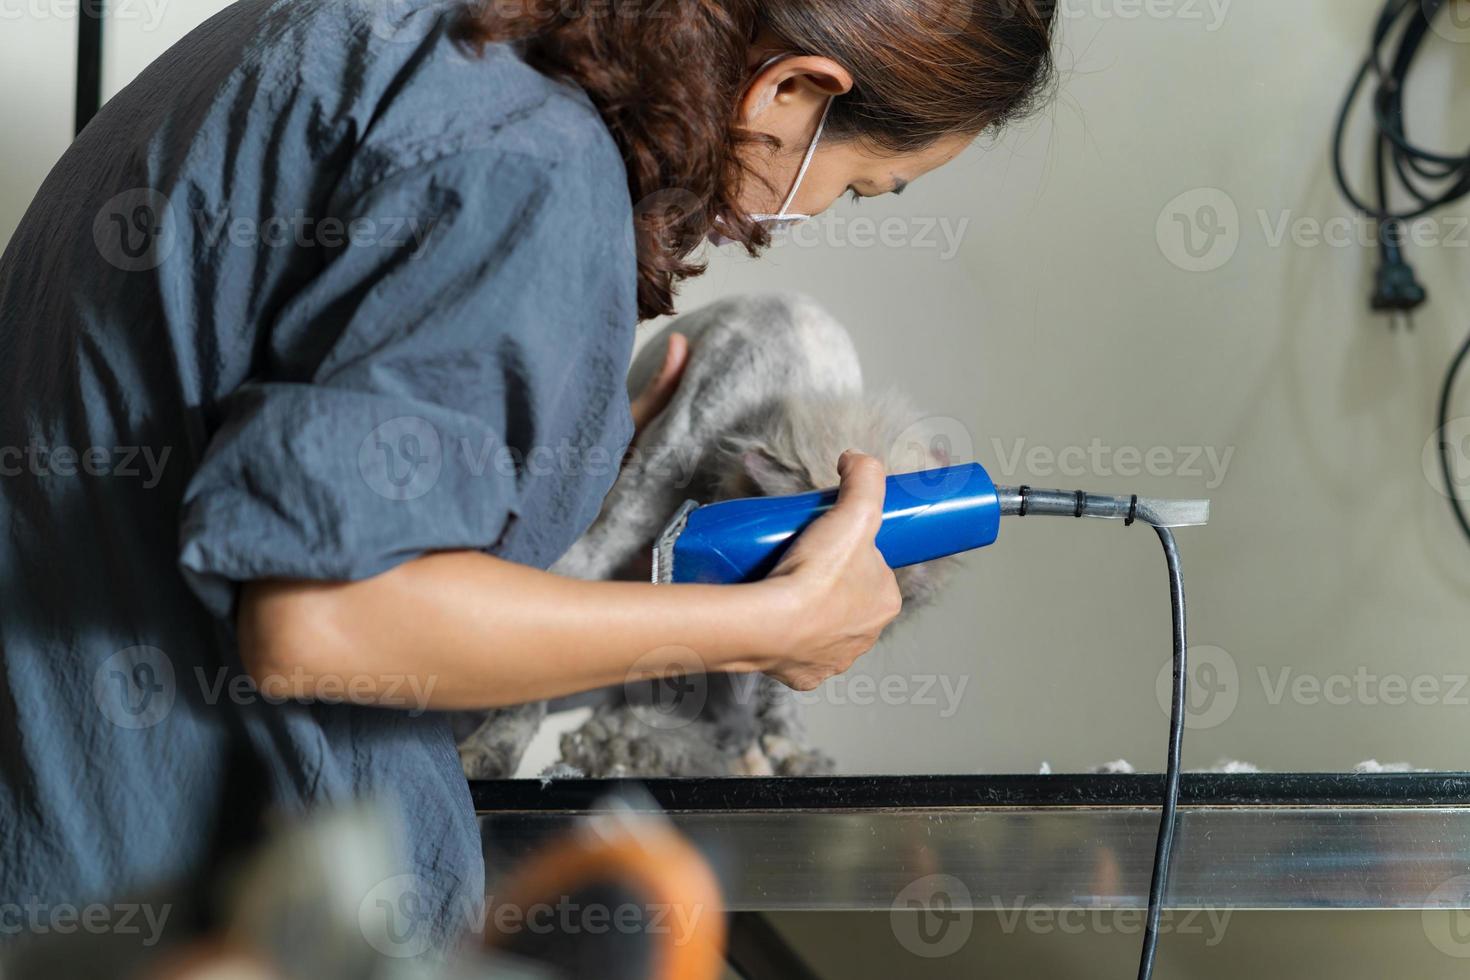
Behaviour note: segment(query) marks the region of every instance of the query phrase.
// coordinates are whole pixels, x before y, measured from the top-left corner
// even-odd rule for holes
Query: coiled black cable
[[[1470,194],[1470,154],[1454,155],[1425,149],[1413,143],[1407,133],[1404,108],[1406,82],[1410,67],[1445,0],[1389,0],[1376,22],[1369,49],[1352,82],[1337,118],[1333,146],[1333,172],[1342,193],[1353,206],[1391,230],[1380,236],[1389,250],[1401,250],[1400,226]],[[1347,178],[1344,157],[1345,136],[1354,105],[1370,75],[1378,81],[1371,101],[1376,125],[1375,184],[1377,204],[1370,203],[1354,189]],[[1388,165],[1414,203],[1404,208],[1394,208],[1389,197]],[[1381,55],[1396,31],[1401,31],[1392,64],[1386,68]],[[1450,183],[1436,192],[1420,186],[1419,180]]]
[[[1177,825],[1177,812],[1182,770],[1182,742],[1187,704],[1187,642],[1184,593],[1179,554],[1174,536],[1168,528],[1155,527],[1164,549],[1170,583],[1173,651],[1170,720],[1164,791],[1150,884],[1145,930],[1138,974],[1139,980],[1151,980],[1156,957],[1161,919]]]
[[[1453,449],[1448,433],[1450,408],[1457,378],[1464,365],[1470,358],[1470,336],[1467,336],[1453,359],[1442,387],[1437,414],[1438,425],[1439,457],[1446,493],[1456,520],[1465,537],[1470,541],[1470,521],[1463,503],[1457,494],[1457,485],[1454,476],[1451,455]]]
[[[1384,255],[1371,305],[1378,310],[1406,312],[1424,303],[1428,295],[1416,280],[1403,251],[1403,225],[1470,195],[1470,153],[1455,155],[1424,149],[1408,137],[1404,111],[1406,82],[1411,67],[1434,21],[1446,5],[1445,0],[1387,0],[1375,24],[1368,52],[1353,79],[1337,119],[1333,143],[1333,173],[1344,196],[1354,207],[1379,223],[1379,241]],[[1370,76],[1378,81],[1372,100],[1376,147],[1374,156],[1376,204],[1367,202],[1348,182],[1344,160],[1345,134],[1354,106]],[[1470,541],[1470,517],[1456,491],[1447,429],[1453,392],[1457,378],[1470,353],[1470,340],[1468,336],[1449,366],[1442,387],[1437,416],[1440,464],[1450,505],[1459,528]],[[1396,209],[1391,200],[1390,173],[1412,203]],[[1399,40],[1391,64],[1385,66],[1383,54],[1397,32]],[[1426,184],[1440,184],[1440,189],[1430,189]]]

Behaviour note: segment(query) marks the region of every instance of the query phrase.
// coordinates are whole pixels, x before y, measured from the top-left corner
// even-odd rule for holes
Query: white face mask
[[[832,106],[833,98],[829,97],[790,191],[777,214],[760,213],[750,215],[750,219],[763,226],[770,234],[785,231],[810,219],[812,215],[789,212],[797,196],[813,159],[824,131],[825,125]],[[716,246],[731,244],[734,240],[722,232],[717,224],[708,234],[709,241]],[[767,60],[757,71],[758,74],[782,56]]]

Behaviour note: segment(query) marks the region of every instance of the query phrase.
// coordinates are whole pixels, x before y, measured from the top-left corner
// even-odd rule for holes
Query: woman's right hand
[[[872,646],[902,605],[896,580],[875,545],[885,491],[885,473],[875,459],[847,452],[838,466],[842,481],[836,505],[806,529],[766,580],[735,586],[709,585],[654,586],[649,583],[581,581],[469,550],[436,552],[409,561],[371,578],[347,582],[268,580],[251,582],[243,589],[237,623],[242,661],[260,690],[295,699],[342,699],[344,683],[353,702],[422,710],[479,710],[550,699],[647,676],[651,657],[672,673],[687,671],[691,653],[701,670],[764,671],[792,687],[807,691],[846,669]]]
[[[875,538],[881,522],[887,475],[878,459],[848,450],[837,464],[841,482],[836,505],[802,532],[774,570],[758,587],[782,590],[785,626],[773,640],[774,656],[759,668],[795,690],[811,691],[830,677],[843,673],[875,644],[883,630],[901,611],[902,599],[896,578],[876,546]]]

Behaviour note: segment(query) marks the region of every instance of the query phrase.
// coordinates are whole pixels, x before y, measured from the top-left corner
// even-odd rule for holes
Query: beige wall
[[[113,0],[116,9],[109,23],[105,52],[104,89],[110,96],[124,86],[154,59],[205,19],[229,5],[229,0]]]
[[[4,166],[0,168],[0,244],[8,240],[24,213],[46,173],[65,150],[73,134],[78,0],[0,0],[0,144]],[[224,0],[107,0],[110,11],[104,38],[104,96],[112,95],[169,46],[209,16],[228,5]]]
[[[1333,115],[1377,0],[1153,0],[1066,0],[1061,99],[1045,116],[973,151],[896,199],[847,204],[759,263],[723,252],[683,297],[686,309],[729,292],[795,288],[821,298],[853,329],[872,387],[900,386],[942,417],[1000,481],[1215,498],[1215,525],[1182,535],[1196,654],[1217,697],[1200,701],[1186,751],[1193,766],[1231,755],[1274,768],[1332,769],[1371,757],[1443,768],[1470,766],[1466,751],[1470,556],[1423,461],[1444,362],[1470,322],[1470,234],[1447,219],[1437,229],[1444,243],[1410,253],[1435,298],[1411,331],[1393,331],[1365,309],[1374,255],[1357,245],[1311,244],[1313,228],[1350,216],[1331,184],[1326,149]],[[1004,528],[1001,544],[971,558],[943,605],[925,612],[865,660],[853,677],[833,684],[811,709],[817,732],[850,771],[1078,769],[1116,757],[1158,766],[1165,720],[1154,687],[1167,656],[1167,600],[1157,544],[1141,529],[1035,522]],[[9,6],[0,41],[0,112],[7,165],[0,177],[0,234],[7,234],[69,135],[74,16],[62,3]],[[217,8],[220,0],[133,0],[108,32],[108,92]],[[1410,97],[1416,131],[1462,147],[1467,133],[1447,94],[1470,83],[1470,32],[1430,44]],[[1177,220],[1224,203],[1225,231],[1202,271],[1189,271]],[[1421,686],[1431,704],[1399,704],[1398,678]],[[1152,453],[1159,475],[1117,476]]]
[[[870,385],[905,388],[934,413],[952,418],[998,481],[1215,499],[1213,526],[1181,533],[1193,641],[1216,700],[1199,702],[1186,763],[1204,767],[1227,755],[1277,769],[1343,769],[1370,757],[1440,768],[1469,768],[1470,552],[1421,463],[1445,362],[1470,325],[1470,241],[1464,205],[1440,228],[1446,244],[1410,252],[1434,299],[1411,331],[1393,331],[1366,309],[1375,255],[1361,247],[1312,246],[1312,224],[1351,216],[1332,185],[1327,148],[1332,120],[1379,3],[1375,0],[1235,0],[1213,14],[1205,3],[1066,2],[1061,101],[1042,119],[976,150],[893,199],[838,206],[834,220],[901,218],[886,248],[834,223],[810,236],[839,246],[782,248],[761,263],[720,254],[685,303],[755,289],[799,289],[822,299],[856,334]],[[1169,654],[1167,590],[1158,543],[1143,529],[1035,522],[1004,527],[1000,544],[972,557],[946,599],[861,663],[859,670],[889,684],[889,697],[839,682],[812,710],[818,732],[851,771],[1074,771],[1121,756],[1147,768],[1162,766],[1165,719],[1154,686]],[[1470,137],[1461,94],[1470,84],[1470,44],[1435,40],[1410,91],[1416,132],[1462,148]],[[1184,271],[1189,261],[1172,214],[1194,215],[1223,196],[1235,207],[1205,271]],[[959,249],[892,246],[935,220],[966,230]],[[1404,696],[1387,674],[1439,688],[1436,705],[1388,704]],[[1077,476],[1058,475],[1052,456],[1068,449],[1087,455]],[[1116,476],[1152,450],[1163,475]],[[924,675],[937,675],[962,696],[948,718],[946,702]],[[1217,487],[1209,465],[1190,461],[1201,447],[1225,464]],[[1173,15],[1124,19],[1115,14],[1141,8]],[[1470,417],[1470,382],[1455,414]],[[1093,442],[1112,451],[1090,461]]]
[[[8,240],[47,171],[64,150],[72,135],[76,36],[76,16],[45,8],[35,10],[20,4],[0,3],[0,162],[0,244]]]

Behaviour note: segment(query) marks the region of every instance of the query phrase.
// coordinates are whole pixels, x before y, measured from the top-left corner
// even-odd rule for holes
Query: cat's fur
[[[552,569],[583,579],[647,579],[653,540],[683,499],[711,502],[736,497],[793,493],[837,485],[836,461],[843,449],[856,448],[878,457],[895,473],[950,463],[935,447],[922,415],[898,395],[864,396],[856,354],[845,330],[815,304],[799,297],[763,296],[727,300],[681,318],[648,343],[630,373],[630,389],[637,391],[659,366],[670,330],[686,334],[692,347],[686,373],[672,402],[642,434],[593,526]],[[561,740],[562,761],[589,776],[672,776],[754,774],[806,775],[832,771],[832,761],[809,744],[794,693],[767,676],[716,673],[657,683],[638,680],[581,701],[595,704],[593,718]],[[454,717],[465,772],[474,779],[512,776],[548,708],[541,703]],[[950,560],[899,570],[906,613],[934,597]]]

